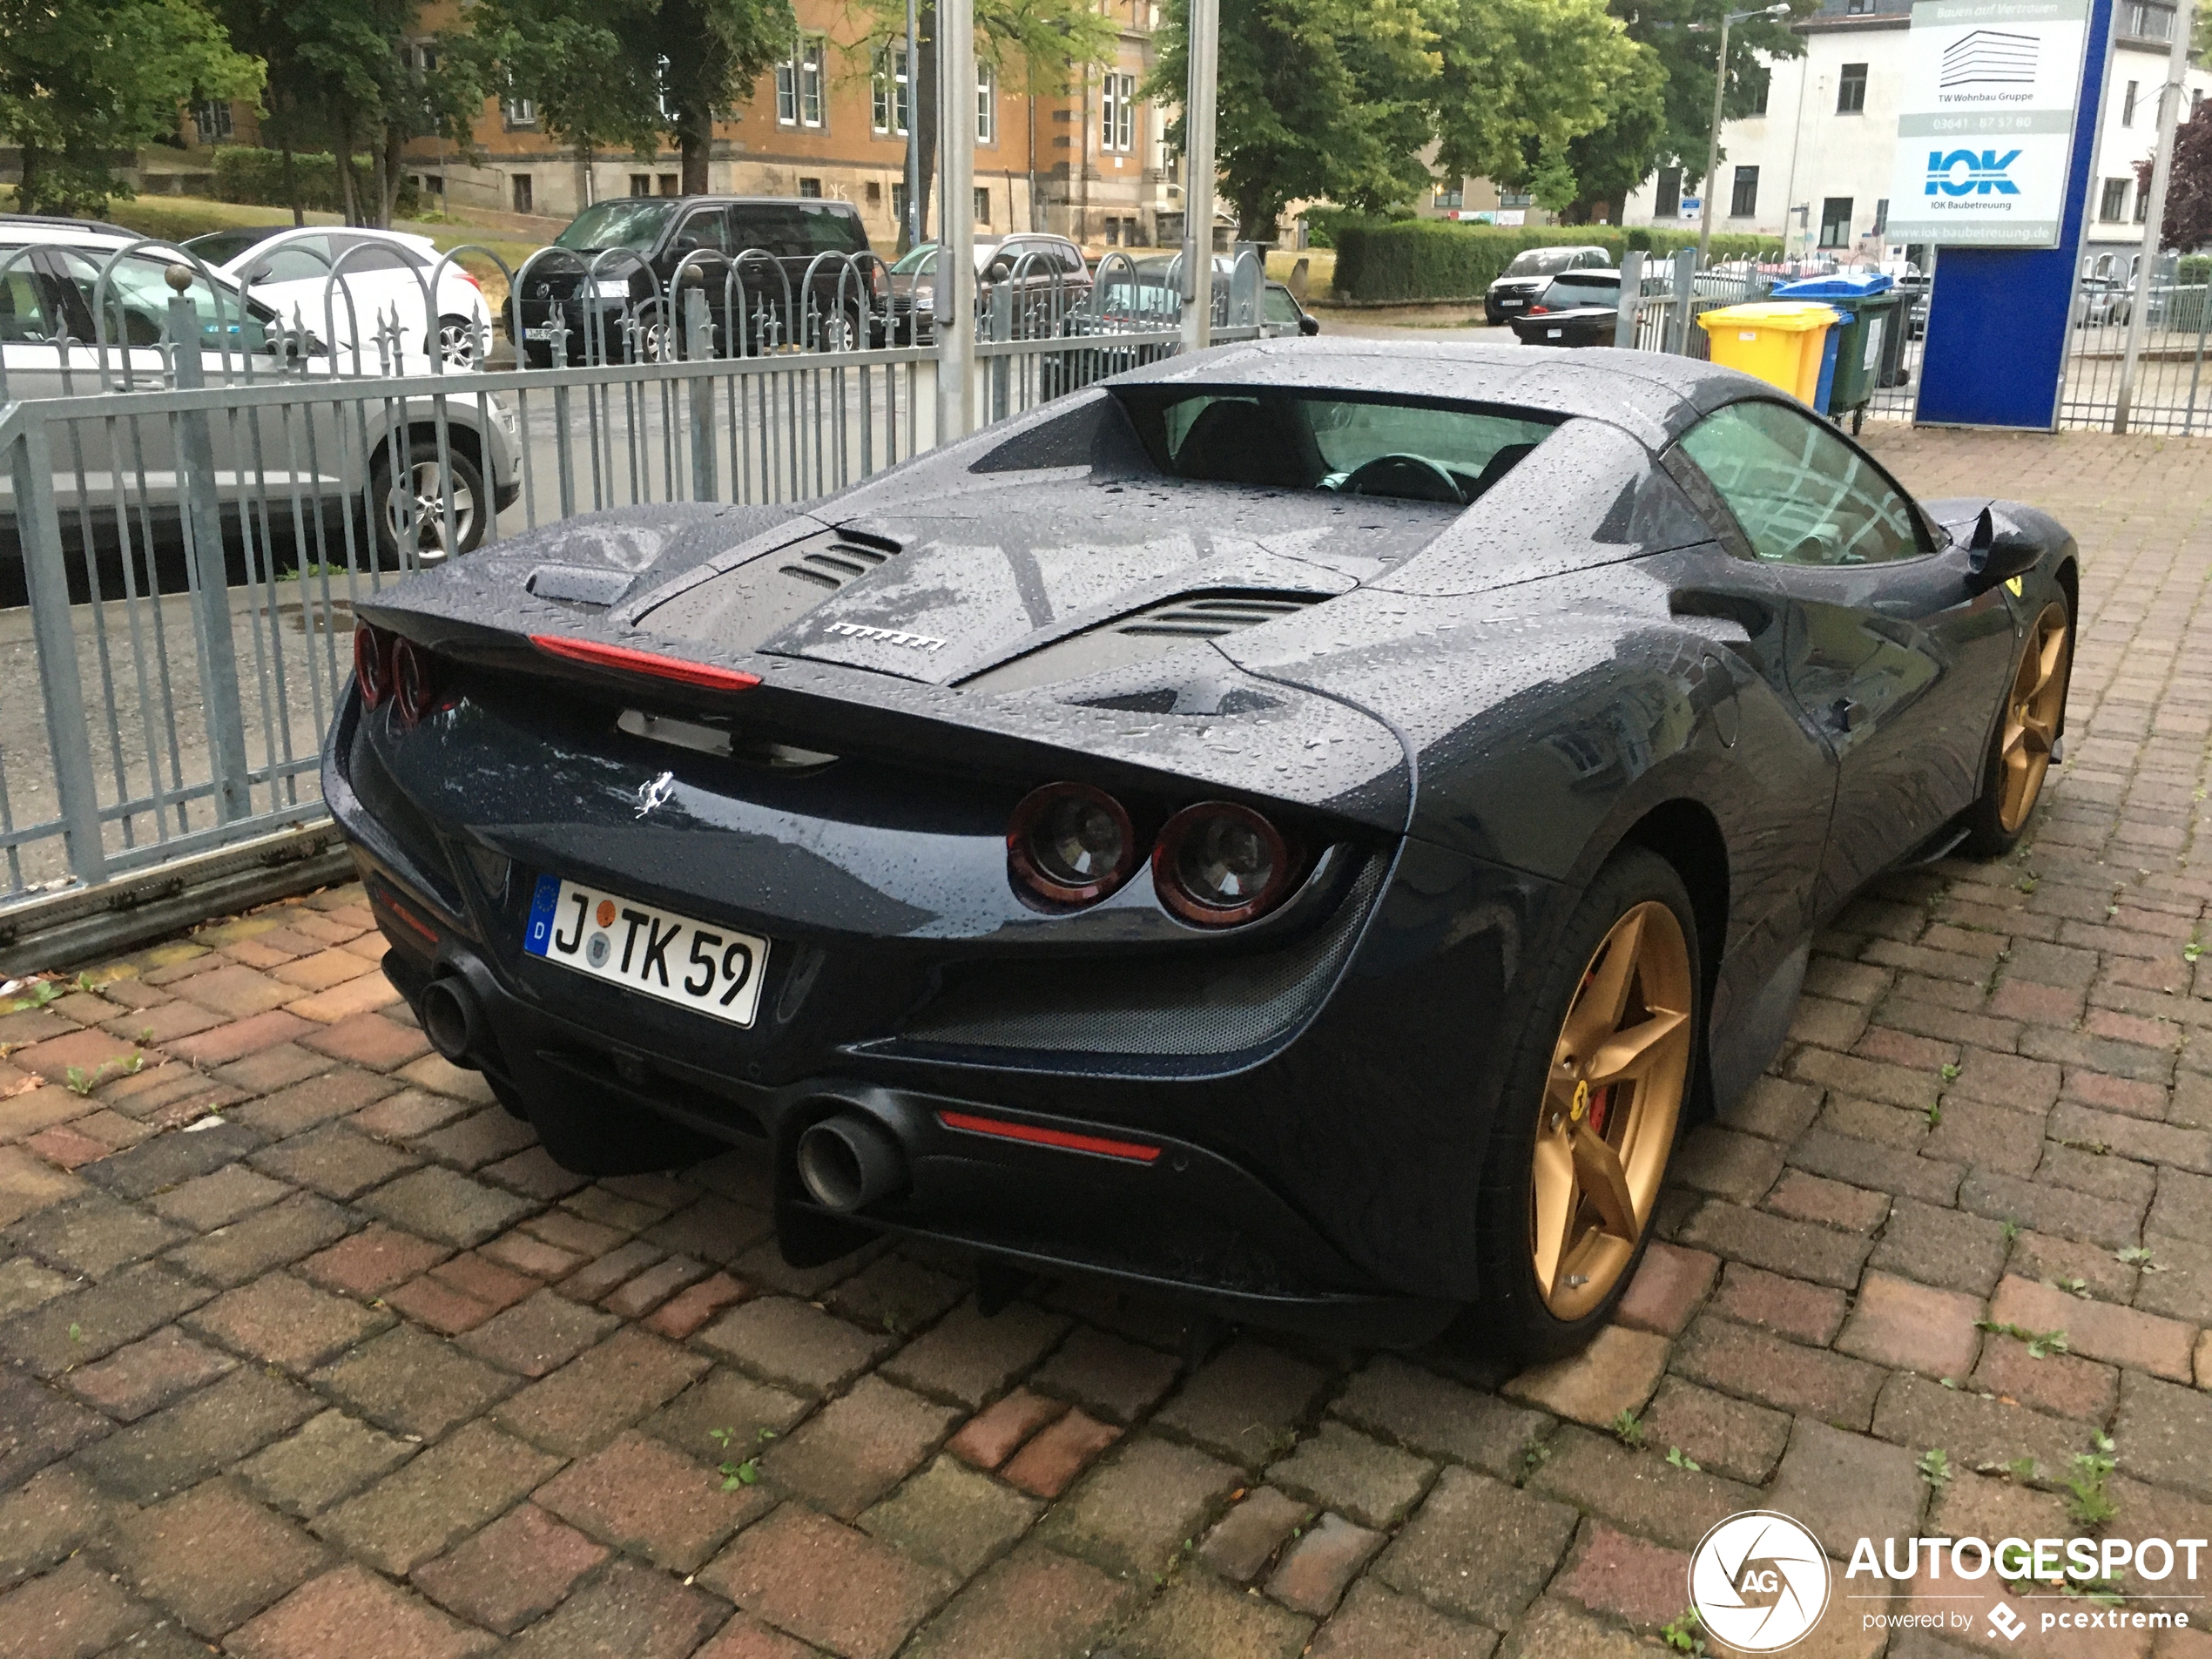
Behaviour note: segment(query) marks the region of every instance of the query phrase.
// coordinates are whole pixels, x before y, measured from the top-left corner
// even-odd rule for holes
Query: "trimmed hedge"
[[[1394,221],[1340,221],[1333,226],[1336,256],[1332,297],[1355,302],[1455,302],[1478,300],[1518,254],[1529,248],[1561,245],[1605,246],[1616,266],[1628,247],[1640,246],[1659,259],[1696,241],[1696,233],[1655,227],[1582,226],[1499,227],[1439,220],[1415,219]],[[1752,257],[1779,258],[1781,240],[1741,234],[1714,235],[1710,253],[1716,261]]]
[[[220,145],[214,152],[214,191],[217,200],[279,207],[291,205],[285,192],[282,155],[279,151],[241,145]],[[334,154],[300,152],[294,157],[303,208],[328,212],[344,211]],[[403,175],[395,212],[397,217],[412,217],[419,205],[416,187]],[[374,165],[372,157],[361,154],[354,158],[354,176],[361,190],[374,193]]]

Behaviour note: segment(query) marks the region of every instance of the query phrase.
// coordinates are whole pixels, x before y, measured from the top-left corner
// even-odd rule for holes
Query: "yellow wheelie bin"
[[[1768,301],[1737,305],[1706,311],[1696,319],[1708,334],[1712,362],[1751,374],[1811,404],[1816,401],[1831,330],[1840,320],[1840,314],[1828,305],[1814,301]]]

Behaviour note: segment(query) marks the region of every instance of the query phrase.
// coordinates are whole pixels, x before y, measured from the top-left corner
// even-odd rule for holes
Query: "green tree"
[[[1651,51],[1661,77],[1655,105],[1647,94],[1622,101],[1605,123],[1577,144],[1582,206],[1608,202],[1617,220],[1622,202],[1657,166],[1681,166],[1685,187],[1702,184],[1710,134],[1717,38],[1723,12],[1749,9],[1745,0],[1612,0],[1629,37]],[[1742,119],[1759,109],[1769,84],[1770,60],[1801,57],[1804,44],[1791,27],[1795,18],[1759,16],[1732,24],[1729,34],[1728,84],[1723,105],[1726,119]],[[1817,10],[1817,0],[1791,0],[1797,17]]]
[[[57,213],[103,212],[110,198],[132,193],[112,169],[113,156],[174,135],[183,105],[199,98],[253,98],[262,84],[262,64],[233,48],[218,22],[192,0],[0,0],[0,128],[19,146],[22,158],[17,204],[26,211]]]
[[[1656,78],[1650,54],[1598,0],[1432,0],[1442,43],[1443,64],[1438,98],[1439,163],[1447,177],[1480,176],[1507,186],[1532,187],[1541,205],[1557,210],[1568,209],[1581,193],[1578,160],[1588,165],[1595,158],[1577,152],[1577,142],[1631,111],[1652,112]]]
[[[1440,61],[1430,22],[1407,0],[1223,0],[1219,26],[1217,153],[1223,192],[1236,209],[1242,236],[1271,240],[1282,208],[1293,199],[1325,199],[1372,210],[1401,202],[1417,191],[1427,176],[1417,156],[1427,141]],[[1158,64],[1145,84],[1147,94],[1173,105],[1182,104],[1188,78],[1187,0],[1169,0],[1163,8]],[[1166,133],[1170,145],[1181,149],[1184,132],[1179,114]]]
[[[469,37],[448,44],[451,55],[469,57],[487,84],[536,104],[541,126],[588,154],[620,148],[649,158],[666,142],[681,154],[682,190],[690,194],[707,191],[714,119],[746,102],[760,76],[792,50],[798,27],[788,0],[482,0],[469,13]]]

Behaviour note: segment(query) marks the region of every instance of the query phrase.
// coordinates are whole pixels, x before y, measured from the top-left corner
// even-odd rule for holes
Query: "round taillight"
[[[1183,919],[1202,926],[1229,926],[1251,920],[1272,907],[1289,887],[1292,863],[1285,838],[1260,813],[1231,803],[1206,802],[1186,808],[1171,818],[1162,831],[1153,855],[1154,883],[1163,903]]]
[[[1101,790],[1077,783],[1055,783],[1035,789],[1017,805],[1008,833],[1008,867],[1018,891],[1056,907],[1090,904],[1109,894],[1126,880],[1135,863],[1135,841],[1130,817],[1118,802]]]
[[[354,661],[355,675],[364,705],[371,710],[380,706],[392,689],[392,676],[389,640],[382,631],[365,623],[357,624],[354,637]]]
[[[396,641],[391,651],[393,691],[396,708],[401,718],[409,725],[419,721],[431,708],[435,694],[429,653],[403,637]]]

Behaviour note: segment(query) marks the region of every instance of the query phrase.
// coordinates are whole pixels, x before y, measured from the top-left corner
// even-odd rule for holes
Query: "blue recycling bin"
[[[1818,300],[1834,307],[1843,320],[1830,332],[1814,407],[1834,421],[1851,412],[1855,432],[1863,422],[1864,410],[1892,361],[1902,315],[1892,278],[1879,273],[1839,273],[1781,285],[1773,291],[1775,299]]]

